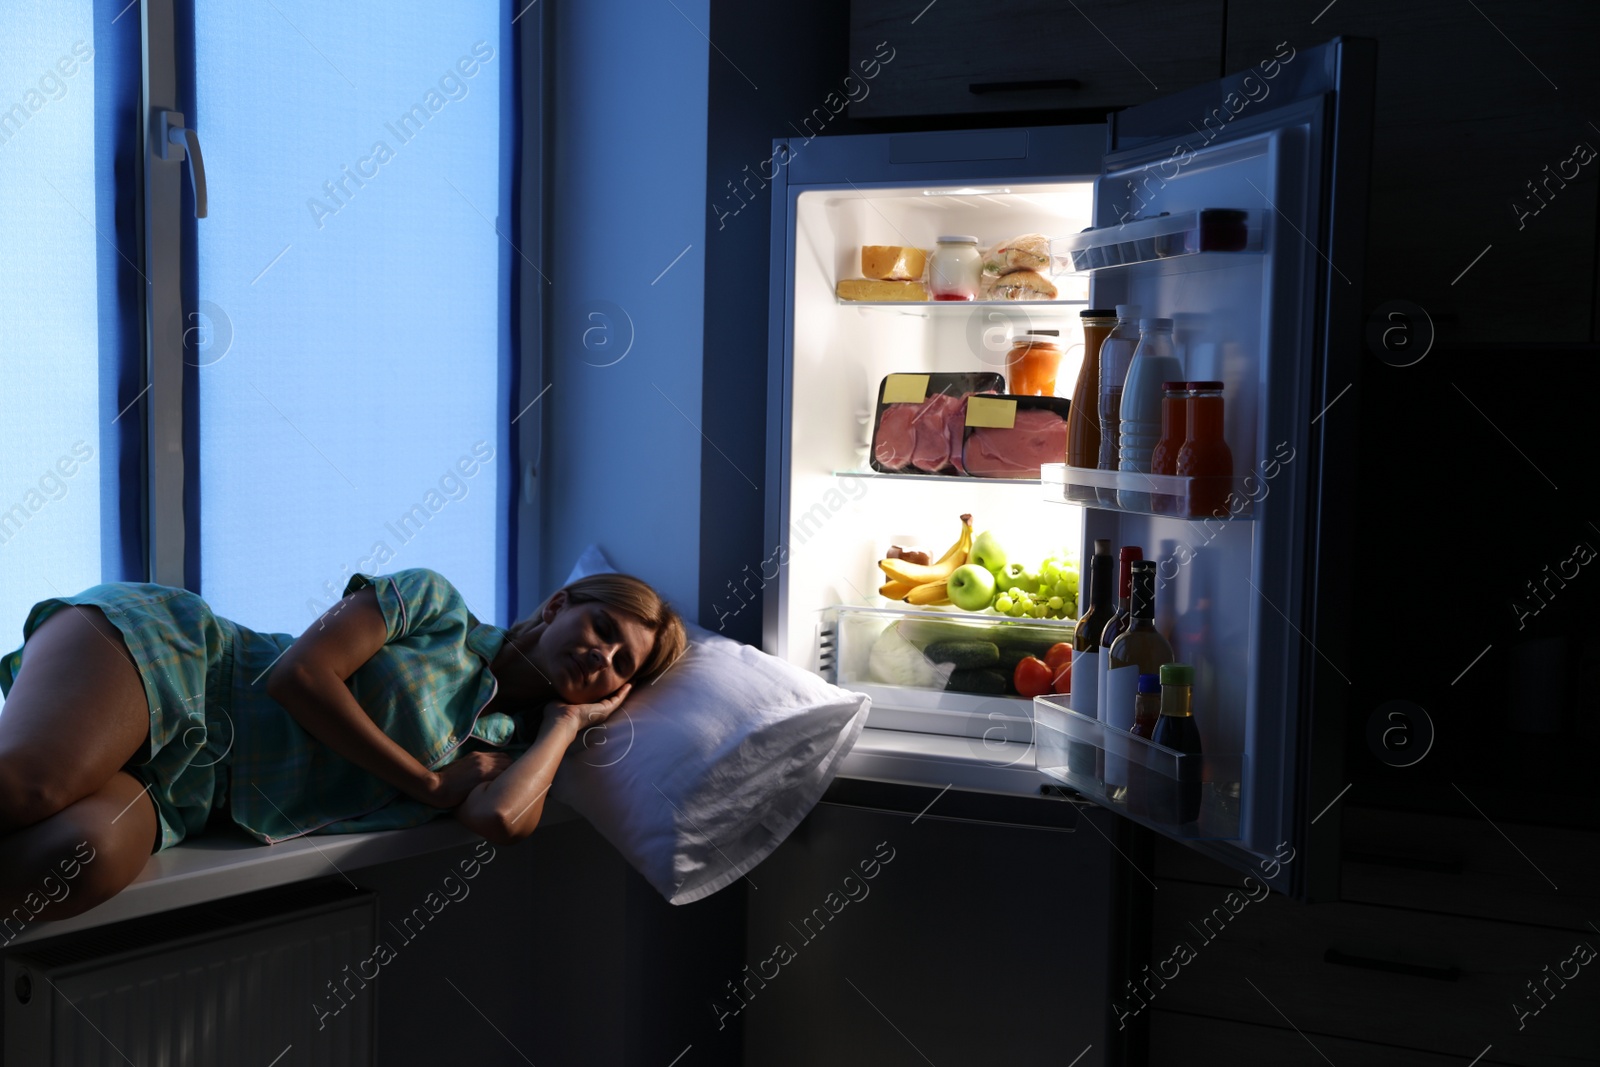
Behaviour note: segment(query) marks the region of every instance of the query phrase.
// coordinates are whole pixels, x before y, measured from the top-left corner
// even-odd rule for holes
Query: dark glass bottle
[[[1103,630],[1113,613],[1113,582],[1115,563],[1110,553],[1110,539],[1096,539],[1090,564],[1085,579],[1087,586],[1084,596],[1087,606],[1079,618],[1074,635],[1074,651],[1093,654],[1097,652]]]
[[[1114,641],[1126,626],[1131,615],[1131,597],[1132,563],[1142,560],[1142,549],[1138,546],[1123,546],[1119,552],[1118,595],[1116,611],[1108,618],[1100,636],[1098,672],[1096,716],[1102,721],[1107,721],[1105,700],[1106,696],[1105,687],[1109,661],[1106,655]]]
[[[1115,638],[1107,653],[1107,679],[1104,695],[1105,721],[1108,726],[1131,732],[1135,717],[1138,675],[1156,673],[1163,664],[1171,663],[1175,657],[1167,640],[1154,626],[1156,562],[1148,560],[1131,561],[1130,615],[1126,628]],[[1115,759],[1107,754],[1105,776],[1108,792],[1115,799],[1120,797],[1127,782],[1128,759],[1125,755]]]
[[[1161,694],[1159,673],[1139,674],[1132,733],[1146,740],[1152,740],[1155,728],[1159,719]],[[1126,798],[1129,812],[1135,814],[1148,814],[1150,801],[1148,780],[1149,772],[1139,758],[1141,753],[1135,752],[1130,755],[1127,794]]]
[[[1090,562],[1082,577],[1085,586],[1081,591],[1081,601],[1087,604],[1074,630],[1073,683],[1069,706],[1087,716],[1097,716],[1099,639],[1113,612],[1112,600],[1114,565],[1109,539],[1096,539]],[[1080,742],[1068,742],[1067,750],[1069,772],[1087,777],[1095,774],[1097,749],[1092,745]]]
[[[1201,737],[1192,711],[1193,666],[1168,662],[1160,667],[1161,695],[1161,712],[1153,738],[1155,744],[1199,758],[1201,752]],[[1199,818],[1202,792],[1200,759],[1183,761],[1188,764],[1180,780],[1165,784],[1164,792],[1168,794],[1163,818],[1179,826],[1194,822]]]

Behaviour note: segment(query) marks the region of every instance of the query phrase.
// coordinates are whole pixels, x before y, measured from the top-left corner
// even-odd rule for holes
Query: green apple
[[[981,567],[997,577],[1001,575],[1008,562],[1007,555],[992,531],[986,531],[977,535],[969,552],[968,563]]]
[[[976,564],[970,563],[956,569],[947,580],[947,594],[952,603],[966,611],[979,611],[989,607],[996,591],[995,577],[986,569]]]
[[[1031,592],[1036,590],[1040,580],[1036,572],[1015,561],[1011,561],[1006,564],[1000,577],[1002,584],[1015,585]]]

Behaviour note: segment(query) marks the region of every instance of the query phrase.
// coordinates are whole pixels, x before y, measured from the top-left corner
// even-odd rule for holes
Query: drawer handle
[[[1008,81],[969,83],[969,91],[974,94],[983,94],[997,92],[1044,90],[1077,90],[1082,88],[1081,82],[1076,79],[1032,79]]]
[[[1465,862],[1461,860],[1432,860],[1406,856],[1397,856],[1348,850],[1344,854],[1344,858],[1349,862],[1449,874],[1462,874],[1465,869]]]
[[[1454,965],[1445,967],[1411,964],[1353,955],[1329,948],[1325,953],[1323,961],[1333,964],[1407,975],[1443,981],[1457,981],[1463,972]]]

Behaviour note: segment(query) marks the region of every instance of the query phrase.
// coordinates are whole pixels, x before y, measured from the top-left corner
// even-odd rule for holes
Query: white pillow
[[[752,869],[781,844],[819,800],[866,723],[869,700],[754,648],[690,624],[688,650],[666,673],[633,693],[602,727],[588,729],[565,755],[549,795],[579,811],[671,904],[684,904],[709,896]]]

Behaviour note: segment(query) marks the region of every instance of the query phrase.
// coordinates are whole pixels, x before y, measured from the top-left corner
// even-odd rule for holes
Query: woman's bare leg
[[[119,631],[97,606],[65,605],[44,621],[25,644],[22,666],[0,713],[0,837],[35,824],[98,792],[143,750],[149,735],[151,717],[140,674]]]
[[[116,895],[137,877],[148,861],[160,831],[155,806],[143,784],[126,772],[116,772],[103,788],[39,822],[0,839],[0,948],[35,921],[73,917]]]

